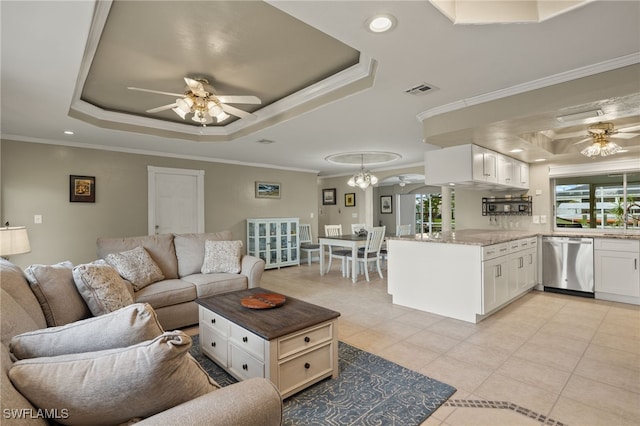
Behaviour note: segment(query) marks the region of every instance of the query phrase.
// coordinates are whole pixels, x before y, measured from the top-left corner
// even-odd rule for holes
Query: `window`
[[[442,222],[441,209],[442,195],[439,193],[435,193],[431,194],[415,194],[416,206],[416,233],[423,233],[440,232],[442,229]],[[455,229],[453,218],[455,217],[455,191],[452,191],[451,198],[452,196],[452,229]]]
[[[555,222],[557,228],[566,228],[623,229],[634,228],[639,229],[640,211],[640,173],[619,173],[615,174],[558,178],[555,179]]]

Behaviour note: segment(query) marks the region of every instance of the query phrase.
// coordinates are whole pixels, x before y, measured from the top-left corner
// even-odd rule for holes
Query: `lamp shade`
[[[8,256],[18,254],[27,253],[31,251],[26,227],[4,227],[0,229],[0,256]]]

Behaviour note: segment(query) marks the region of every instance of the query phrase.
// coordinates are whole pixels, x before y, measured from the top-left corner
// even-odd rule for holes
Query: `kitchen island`
[[[388,291],[396,304],[469,322],[476,323],[508,304],[533,288],[537,283],[537,234],[533,232],[511,231],[464,230],[431,234],[419,234],[414,237],[392,237],[388,242]]]

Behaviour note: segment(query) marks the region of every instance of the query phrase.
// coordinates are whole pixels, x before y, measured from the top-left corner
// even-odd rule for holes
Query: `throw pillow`
[[[112,425],[122,423],[137,417],[147,417],[203,395],[219,387],[188,352],[192,343],[191,338],[181,331],[166,332],[152,340],[124,348],[93,352],[27,359],[15,362],[9,371],[9,377],[16,388],[39,409],[48,410],[66,408],[68,417],[55,420],[66,425]]]
[[[17,359],[55,356],[74,353],[90,352],[129,346],[152,339],[162,334],[164,330],[158,322],[156,313],[149,304],[141,303],[136,303],[113,312],[79,321],[64,326],[35,330],[17,335],[12,338],[9,345],[12,355]]]
[[[180,277],[201,273],[202,266],[204,261],[205,244],[207,240],[224,241],[228,241],[233,239],[233,235],[231,231],[225,231],[210,233],[195,233],[175,234],[174,237],[175,252],[178,263],[178,273]]]
[[[229,273],[239,273],[241,269],[240,261],[241,257],[242,241],[219,241],[207,240],[205,243],[205,253],[204,262],[201,271],[203,274],[224,272]]]
[[[73,268],[72,272],[75,284],[78,290],[94,316],[102,315],[116,310],[134,303],[133,298],[126,285],[116,270],[108,264],[94,264],[89,264],[79,265]]]
[[[73,263],[66,261],[53,265],[46,265],[36,264],[28,266],[24,271],[31,288],[39,302],[49,327],[60,326],[90,317],[91,312],[75,286],[72,273]]]
[[[135,291],[139,290],[150,284],[164,279],[164,275],[158,266],[153,260],[147,251],[143,247],[139,246],[133,249],[119,253],[112,253],[107,255],[105,259],[107,263],[114,267],[122,277],[132,283]]]

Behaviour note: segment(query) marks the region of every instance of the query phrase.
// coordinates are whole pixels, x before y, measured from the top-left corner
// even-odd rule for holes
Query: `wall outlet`
[[[356,213],[352,213],[352,218],[357,218],[358,216],[358,214]]]
[[[314,218],[314,214],[312,211],[310,214],[310,218],[313,219]]]
[[[43,221],[42,215],[38,214],[36,215],[34,215],[34,224],[42,224],[42,219]]]
[[[536,189],[535,194],[537,196],[543,195],[542,194],[542,190],[540,189]]]

